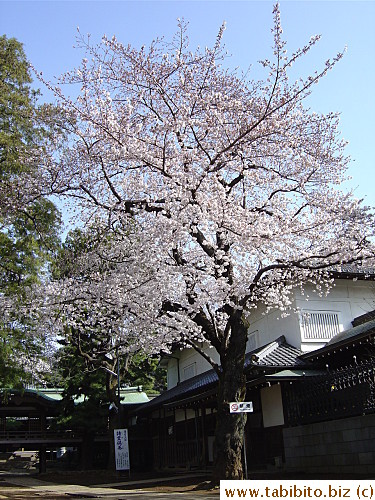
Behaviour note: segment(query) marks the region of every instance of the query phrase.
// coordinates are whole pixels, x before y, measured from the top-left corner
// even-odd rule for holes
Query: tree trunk
[[[215,445],[216,455],[214,475],[214,481],[217,482],[221,479],[243,479],[242,454],[244,426],[246,419],[239,414],[231,414],[229,410],[229,402],[243,401],[246,393],[246,378],[244,374],[244,365],[247,335],[247,329],[242,319],[242,314],[238,311],[231,317],[231,335],[228,347],[221,357],[221,363],[222,371],[219,377],[219,383],[217,403],[217,413],[215,437]]]

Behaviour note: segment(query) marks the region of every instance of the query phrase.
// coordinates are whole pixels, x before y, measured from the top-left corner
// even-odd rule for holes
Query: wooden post
[[[202,465],[203,463],[206,468],[208,462],[208,458],[207,453],[208,453],[207,448],[207,443],[206,426],[205,422],[206,418],[206,409],[202,404],[201,411],[201,425],[202,445]]]

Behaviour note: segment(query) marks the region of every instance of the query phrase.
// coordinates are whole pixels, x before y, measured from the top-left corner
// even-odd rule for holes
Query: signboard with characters
[[[129,450],[128,439],[128,429],[114,429],[115,454],[116,470],[130,470]]]
[[[230,413],[240,413],[253,412],[253,404],[250,400],[250,402],[233,402],[229,403],[230,409]]]

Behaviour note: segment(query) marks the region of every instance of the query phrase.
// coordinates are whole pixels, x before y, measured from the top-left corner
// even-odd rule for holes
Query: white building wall
[[[174,387],[179,383],[178,362],[177,356],[174,353],[174,357],[169,359],[167,367],[167,389]]]
[[[292,313],[284,317],[281,316],[281,312],[278,310],[271,311],[265,315],[265,308],[260,306],[250,314],[247,318],[249,325],[248,332],[247,353],[268,343],[283,335],[285,336],[287,342],[296,347],[299,347],[300,341],[300,331],[298,314]]]
[[[169,359],[167,370],[167,388],[169,389],[175,386],[180,382],[199,374],[206,372],[212,368],[211,364],[202,356],[192,348],[187,348],[173,353],[173,357]],[[210,347],[202,343],[200,346],[212,358],[215,363],[219,363],[219,356],[216,349]]]
[[[343,331],[351,328],[353,319],[370,311],[375,309],[375,290],[373,282],[346,280],[336,280],[335,285],[331,290],[327,297],[319,297],[310,290],[306,290],[306,295],[296,294],[296,305],[302,312],[308,311],[337,312],[339,320],[339,330]],[[297,345],[302,351],[307,352],[323,347],[327,341],[307,341],[303,337],[303,330],[300,339],[300,346]]]
[[[371,282],[347,280],[336,280],[335,285],[327,296],[320,297],[314,292],[312,287],[307,287],[303,296],[300,291],[296,292],[293,307],[303,312],[337,312],[339,319],[339,332],[351,328],[353,319],[365,313],[375,309],[375,283]],[[305,352],[317,349],[324,346],[327,341],[307,340],[303,339],[303,330],[300,323],[300,317],[298,312],[291,312],[287,317],[282,317],[280,310],[274,310],[264,315],[264,308],[260,307],[248,316],[249,326],[249,339],[247,345],[247,352],[252,350],[268,343],[283,335],[288,343]]]
[[[302,312],[337,312],[339,320],[339,330],[341,331],[351,328],[351,323],[354,318],[375,309],[375,283],[361,280],[356,281],[350,280],[336,280],[335,285],[326,297],[320,297],[313,291],[312,287],[307,287],[303,296],[298,290],[295,295],[295,300],[292,307],[297,308]],[[284,335],[289,344],[305,352],[323,347],[326,341],[310,340],[306,341],[303,337],[303,330],[301,326],[299,313],[292,312],[284,318],[278,309],[263,315],[265,309],[260,306],[247,317],[249,324],[249,335],[247,345],[247,352],[254,350]],[[178,359],[170,358],[168,365],[168,389],[187,379],[211,369],[211,365],[199,354],[192,348],[175,352],[173,356]],[[206,345],[205,350],[215,362],[219,362],[219,357],[217,352],[214,348],[210,348]]]

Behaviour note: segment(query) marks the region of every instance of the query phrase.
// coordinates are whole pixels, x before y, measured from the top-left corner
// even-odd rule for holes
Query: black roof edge
[[[354,345],[366,338],[373,336],[375,336],[375,319],[370,322],[369,328],[363,331],[363,324],[357,326],[340,333],[339,336],[347,332],[353,332],[353,335],[347,337],[343,336],[342,340],[338,340],[334,342],[331,342],[335,337],[323,347],[319,349],[308,352],[301,355],[298,357],[303,361],[318,358],[338,349],[344,347],[351,345]],[[355,334],[355,329],[359,329],[359,333]]]
[[[365,313],[359,316],[355,317],[352,321],[352,326],[354,327],[367,323],[372,320],[375,319],[375,310],[371,310],[371,311]]]
[[[217,391],[217,386],[210,390],[204,391],[206,392],[196,394],[182,399],[179,399],[162,404],[162,407],[166,408],[166,409],[175,407],[201,400],[203,398],[209,398],[216,395]]]
[[[375,280],[375,268],[362,268],[358,267],[360,268],[356,268],[350,269],[350,268],[342,270],[343,271],[333,270],[329,271],[330,275],[334,278],[339,279],[352,279],[365,280],[370,281]]]

